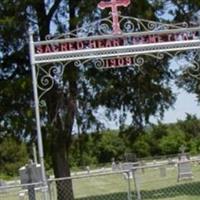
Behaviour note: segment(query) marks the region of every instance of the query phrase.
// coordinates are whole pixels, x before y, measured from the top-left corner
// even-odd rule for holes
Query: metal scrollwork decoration
[[[93,59],[92,62],[95,68],[99,69],[100,70],[104,68],[105,64],[104,60],[100,58],[101,59]]]
[[[111,29],[112,25],[112,22],[111,17],[106,18],[104,20],[100,21],[99,20],[98,29],[98,34],[103,35],[107,34],[106,35],[113,33],[112,32],[112,27]]]
[[[196,79],[200,80],[200,66],[198,62],[197,61],[193,61],[193,63],[189,63],[191,64],[186,68],[185,73],[187,73],[192,77]]]
[[[189,55],[188,53],[187,60],[185,58],[185,66],[184,73],[189,75],[190,76],[195,79],[200,80],[200,54],[199,56],[200,51],[199,50],[197,51],[191,51]]]
[[[132,33],[142,31],[157,31],[173,29],[186,28],[190,25],[189,24],[185,22],[174,24],[167,24],[148,20],[140,19],[132,17],[123,16],[119,14],[119,25],[122,31],[121,33]],[[62,34],[48,35],[46,36],[46,40],[70,38],[85,37],[99,35],[99,36],[104,35],[111,35],[112,33],[112,16],[109,16],[109,17],[102,19],[96,21],[92,23],[85,23],[81,25],[82,26],[72,31]]]
[[[109,57],[105,57],[105,53],[103,58],[100,57],[96,58],[91,58],[87,60],[77,60],[73,61],[75,66],[81,68],[85,65],[89,66],[89,64],[94,67],[101,70],[106,69],[118,68],[127,67],[139,68],[146,62],[145,57],[146,56],[157,59],[161,61],[167,56],[171,59],[174,59],[174,57],[179,57],[180,52],[172,53],[165,51],[167,52],[153,53],[148,53],[144,55],[134,55],[129,54],[128,56],[131,60],[126,61],[126,57],[113,58]],[[130,17],[123,16],[119,13],[118,14],[120,32],[120,36],[131,33],[144,32],[148,32],[153,31],[157,32],[167,30],[174,29],[178,31],[178,29],[187,28],[190,24],[184,22],[177,24],[168,24]],[[113,17],[111,12],[110,16],[106,18],[98,20],[92,23],[88,22],[84,22],[80,27],[75,30],[63,34],[53,35],[47,35],[45,40],[54,40],[70,38],[86,38],[92,36],[102,36],[101,38],[108,36],[112,36],[113,30]],[[72,61],[65,62],[58,62],[51,64],[37,64],[38,89],[40,90],[39,99],[40,99],[49,91],[53,88],[54,84],[62,85],[62,79],[65,67]],[[200,80],[200,69],[199,60],[195,59],[190,59],[188,66],[190,66],[185,69],[185,73],[187,73],[191,76]],[[124,40],[124,44],[128,46],[128,45],[132,44],[132,41],[135,38],[128,37]],[[177,64],[180,66],[186,63],[177,61]],[[114,66],[115,62],[111,60],[117,59],[117,67]]]
[[[42,98],[45,94],[53,88],[55,84],[62,85],[62,80],[65,66],[68,64],[69,64],[69,62],[64,64],[64,63],[59,62],[61,63],[45,64],[41,65],[37,65],[37,78],[38,82],[37,85],[39,92],[39,102],[41,107],[44,106],[45,106],[45,102]]]
[[[159,31],[173,29],[186,28],[189,26],[188,23],[184,22],[176,24],[167,24],[153,21],[141,19],[136,18],[132,17],[120,16],[120,25],[122,28],[123,33],[135,32],[142,31]]]

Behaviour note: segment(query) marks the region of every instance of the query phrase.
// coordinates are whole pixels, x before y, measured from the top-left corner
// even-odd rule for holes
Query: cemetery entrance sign
[[[130,3],[130,0],[111,0],[110,2],[106,1],[101,1],[97,6],[102,9],[111,8],[112,12],[110,17],[93,22],[89,24],[85,24],[73,31],[68,33],[55,36],[47,36],[47,40],[41,41],[31,42],[32,49],[31,54],[35,64],[39,64],[57,62],[68,62],[77,60],[83,63],[87,61],[101,60],[101,68],[113,68],[127,66],[131,66],[138,63],[134,59],[137,55],[152,54],[171,52],[199,49],[200,47],[200,39],[199,24],[194,22],[190,23],[166,24],[132,17],[122,16],[116,11],[119,6],[127,7]]]
[[[117,35],[109,35],[78,38],[72,38],[60,39],[51,40],[43,42],[34,42],[34,55],[36,64],[45,63],[50,63],[58,61],[66,61],[81,60],[97,58],[101,58],[105,59],[110,57],[113,58],[119,57],[124,58],[124,61],[120,61],[125,65],[129,65],[133,64],[130,58],[134,55],[150,53],[178,51],[182,50],[195,49],[200,49],[200,42],[199,27],[197,28],[188,28],[174,29],[158,31],[152,31],[136,33],[128,33]],[[107,64],[103,67],[109,68],[110,67],[116,67],[114,62],[109,64],[105,62]]]
[[[63,34],[51,36],[47,36],[45,41],[34,41],[33,34],[30,34],[30,53],[32,69],[36,117],[38,140],[38,144],[43,181],[45,182],[45,175],[43,159],[43,150],[40,120],[39,103],[44,94],[48,92],[56,81],[57,76],[63,77],[62,76],[65,67],[69,65],[79,66],[83,67],[89,63],[95,67],[101,69],[108,69],[112,68],[141,66],[145,61],[143,55],[162,60],[165,55],[172,58],[184,51],[191,50],[196,50],[200,49],[200,27],[198,23],[190,23],[168,24],[130,17],[121,15],[117,10],[121,6],[125,7],[130,4],[130,0],[112,0],[108,1],[101,1],[98,6],[101,9],[111,8],[111,16],[96,21],[92,23],[83,23],[81,27],[73,31]],[[48,87],[45,81],[43,85],[39,85],[37,81],[38,78],[47,78],[51,79],[51,83]],[[55,75],[52,75],[52,68],[49,67],[50,63],[60,68],[60,72]],[[42,71],[42,76],[38,74]],[[198,73],[196,77],[200,78]],[[39,89],[41,93],[37,93]]]

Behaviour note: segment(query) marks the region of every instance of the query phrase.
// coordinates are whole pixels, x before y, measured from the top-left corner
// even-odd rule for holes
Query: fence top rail
[[[90,173],[82,175],[77,175],[69,177],[58,178],[54,178],[48,179],[49,182],[56,181],[60,181],[70,179],[76,179],[87,178],[100,176],[111,175],[126,173],[128,173],[131,171],[129,170],[120,170],[116,171],[103,171],[92,173]]]
[[[21,188],[22,187],[35,186],[35,187],[40,186],[44,183],[41,182],[37,182],[37,183],[21,184],[11,185],[0,186],[0,192],[1,190],[12,189]]]
[[[108,175],[112,175],[125,173],[129,173],[130,171],[134,171],[140,169],[147,169],[165,166],[171,164],[167,161],[164,162],[155,164],[152,164],[136,166],[131,167],[129,170],[125,170],[107,171],[103,171],[92,173],[90,173],[82,175],[77,175],[69,177],[57,178],[52,178],[47,181],[51,182],[56,181],[60,181],[70,179],[76,179],[87,178],[101,176]],[[179,161],[175,161],[173,162],[174,164],[185,163],[200,162],[200,159],[189,159],[191,160]]]
[[[131,169],[134,170],[141,169],[145,169],[159,167],[173,164],[177,164],[188,163],[192,163],[199,162],[200,164],[200,159],[189,159],[187,160],[177,160],[173,161],[173,159],[171,162],[167,161],[163,161],[159,163],[158,161],[158,163],[150,164],[146,164],[132,167]]]
[[[141,165],[137,166],[130,167],[130,169],[126,169],[126,170],[119,169],[115,171],[112,171],[111,168],[107,169],[106,169],[103,171],[96,172],[80,175],[75,175],[70,177],[56,178],[52,178],[48,179],[48,183],[52,183],[51,182],[74,179],[78,179],[87,178],[104,176],[109,175],[116,175],[126,173],[133,172],[137,170],[147,169],[163,167],[168,165],[172,165],[168,161],[164,161],[161,163],[153,163]],[[13,189],[31,186],[37,187],[37,186],[41,187],[42,186],[42,182],[36,182],[38,183],[22,184],[17,184],[0,186],[0,192],[7,189]],[[179,164],[186,163],[192,163],[199,162],[200,164],[200,157],[199,159],[195,158],[195,159],[186,160],[182,161],[178,160],[172,161],[172,164],[177,165]]]

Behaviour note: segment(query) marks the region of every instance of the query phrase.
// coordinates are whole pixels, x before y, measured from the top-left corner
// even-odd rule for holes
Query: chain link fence
[[[55,179],[50,181],[50,187],[51,195],[52,199],[57,199],[58,195],[60,195],[59,199],[68,199],[71,194],[70,192],[71,190],[70,186],[69,181],[71,181],[71,183],[73,191],[73,197],[76,199],[80,199],[84,200],[89,199],[115,199],[113,200],[129,199],[130,194],[131,190],[131,187],[133,187],[132,181],[130,179],[126,179],[124,174],[126,173],[126,176],[128,176],[128,172],[123,172],[123,175],[121,171],[120,172],[108,173],[104,173],[106,172],[95,174],[91,174],[80,176],[73,177],[72,179]],[[67,182],[68,182],[68,187],[63,189],[63,185]]]
[[[21,185],[21,184],[16,185],[2,186],[0,188],[0,200],[43,200],[44,198],[44,187],[40,186],[43,184],[39,183],[34,183],[36,184],[25,184]]]
[[[137,185],[138,183],[138,195],[136,199],[157,200],[165,200],[163,199],[172,200],[200,200],[200,165],[198,160],[187,160],[189,161],[173,162],[171,161],[167,163],[163,163],[155,164],[138,168],[135,173],[137,174],[138,178]]]
[[[48,186],[49,200],[70,200],[74,199],[81,200],[200,200],[200,164],[199,160],[190,160],[182,162],[168,160],[156,162],[156,161],[146,163],[144,162],[137,163],[137,165],[130,163],[121,164],[118,168],[114,169],[114,171],[110,168],[102,169],[98,171],[86,171],[80,174],[72,174],[72,177],[56,179],[48,179]],[[40,184],[30,184],[28,185],[22,185],[4,186],[0,187],[0,200],[12,200],[16,199],[21,200],[44,200],[44,191]],[[130,167],[130,169],[122,169]]]

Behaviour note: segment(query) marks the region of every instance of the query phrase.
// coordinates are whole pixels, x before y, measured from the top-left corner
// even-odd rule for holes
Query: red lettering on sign
[[[104,67],[107,68],[119,68],[129,66],[134,64],[134,59],[130,57],[121,57],[123,58],[108,59],[104,61],[104,65],[105,63]]]
[[[113,41],[113,45],[114,47],[119,46],[120,46],[120,41],[116,39],[114,40]]]
[[[41,45],[40,46],[36,46],[36,49],[35,50],[36,54],[40,54],[43,53],[43,49]]]
[[[92,39],[89,40],[85,39],[82,41],[75,41],[57,42],[51,43],[49,40],[49,43],[39,45],[39,43],[35,45],[35,53],[38,54],[48,53],[59,52],[74,51],[79,50],[83,50],[88,48],[92,49],[101,48],[108,48],[122,46],[128,45],[149,44],[160,43],[178,41],[185,41],[197,39],[200,39],[200,37],[198,31],[193,31],[195,32],[188,32],[164,34],[156,34],[152,35],[148,34],[143,36],[128,36],[124,35],[123,37],[115,38],[116,39],[111,38],[105,39],[99,39],[95,38],[94,40]]]
[[[52,51],[51,47],[49,46],[51,45],[46,45],[44,49],[44,53],[51,53]]]
[[[53,52],[59,52],[59,46],[55,45],[51,45],[52,51]]]
[[[154,36],[149,36],[148,39],[148,43],[156,43],[156,37]]]
[[[105,47],[102,40],[98,40],[97,43],[98,48],[104,48]]]
[[[89,44],[89,48],[97,48],[96,41],[90,41]]]
[[[113,46],[111,40],[106,40],[105,45],[105,47],[112,47]]]
[[[118,63],[117,62],[118,66],[123,67],[125,65],[124,58],[121,58],[117,59]]]
[[[130,65],[133,64],[132,61],[133,60],[129,57],[125,57],[125,59],[126,65]]]
[[[62,43],[60,46],[61,53],[63,51],[68,51],[68,43]]]
[[[84,45],[82,41],[78,42],[76,44],[77,51],[78,50],[84,49]]]
[[[77,50],[73,47],[75,46],[71,43],[69,43],[69,49],[70,51]]]
[[[183,34],[183,39],[185,40],[189,40],[189,35],[186,33]]]

